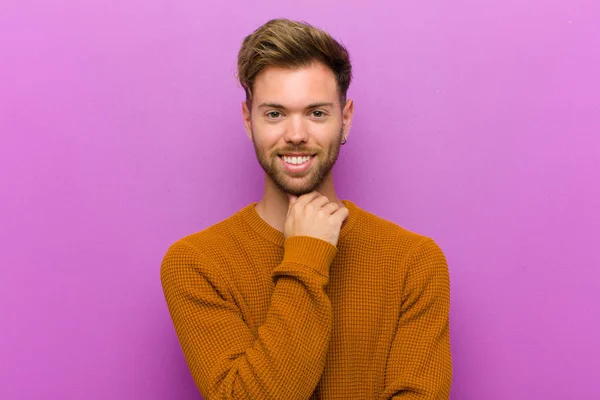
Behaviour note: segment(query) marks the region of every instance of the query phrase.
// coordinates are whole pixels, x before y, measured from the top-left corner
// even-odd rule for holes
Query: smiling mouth
[[[279,157],[285,164],[294,166],[301,165],[308,163],[314,156],[315,155],[303,156],[289,156],[279,155]]]
[[[286,170],[286,172],[292,176],[298,177],[307,173],[312,166],[314,156],[296,157],[279,156],[278,158],[281,160],[282,167]]]

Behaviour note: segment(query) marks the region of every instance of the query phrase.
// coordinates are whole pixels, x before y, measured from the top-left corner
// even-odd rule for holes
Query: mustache
[[[286,149],[281,149],[281,150],[277,152],[277,154],[288,153],[301,153],[316,154],[319,152],[314,150],[303,148],[284,148]]]

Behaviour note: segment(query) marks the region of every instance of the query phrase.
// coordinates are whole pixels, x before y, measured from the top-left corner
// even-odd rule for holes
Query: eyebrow
[[[306,109],[318,108],[321,107],[334,107],[334,104],[330,102],[321,102],[319,103],[314,103],[307,106]],[[281,109],[285,110],[286,109],[283,105],[276,103],[263,103],[257,108],[274,108]]]

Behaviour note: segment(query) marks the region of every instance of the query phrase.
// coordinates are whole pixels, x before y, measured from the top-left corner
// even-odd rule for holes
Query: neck
[[[265,187],[263,196],[255,208],[257,212],[263,220],[276,229],[283,232],[289,206],[289,200],[287,194],[278,187],[273,182],[267,174],[265,174]],[[340,207],[346,207],[338,198],[336,194],[333,182],[332,171],[330,171],[316,191],[325,196],[332,202],[336,202]]]

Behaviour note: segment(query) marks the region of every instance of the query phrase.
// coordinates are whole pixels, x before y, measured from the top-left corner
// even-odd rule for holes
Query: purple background
[[[600,6],[598,0],[396,1],[254,1],[220,2],[148,0],[92,1],[1,0],[0,11],[0,399],[199,399],[168,315],[159,280],[159,263],[171,242],[222,220],[262,195],[263,176],[239,115],[243,92],[234,80],[236,55],[243,37],[268,19],[280,16],[304,20],[324,28],[349,47],[356,77],[349,93],[356,103],[355,122],[334,171],[339,195],[382,217],[434,238],[448,255],[452,286],[453,400],[600,399],[600,251]]]

